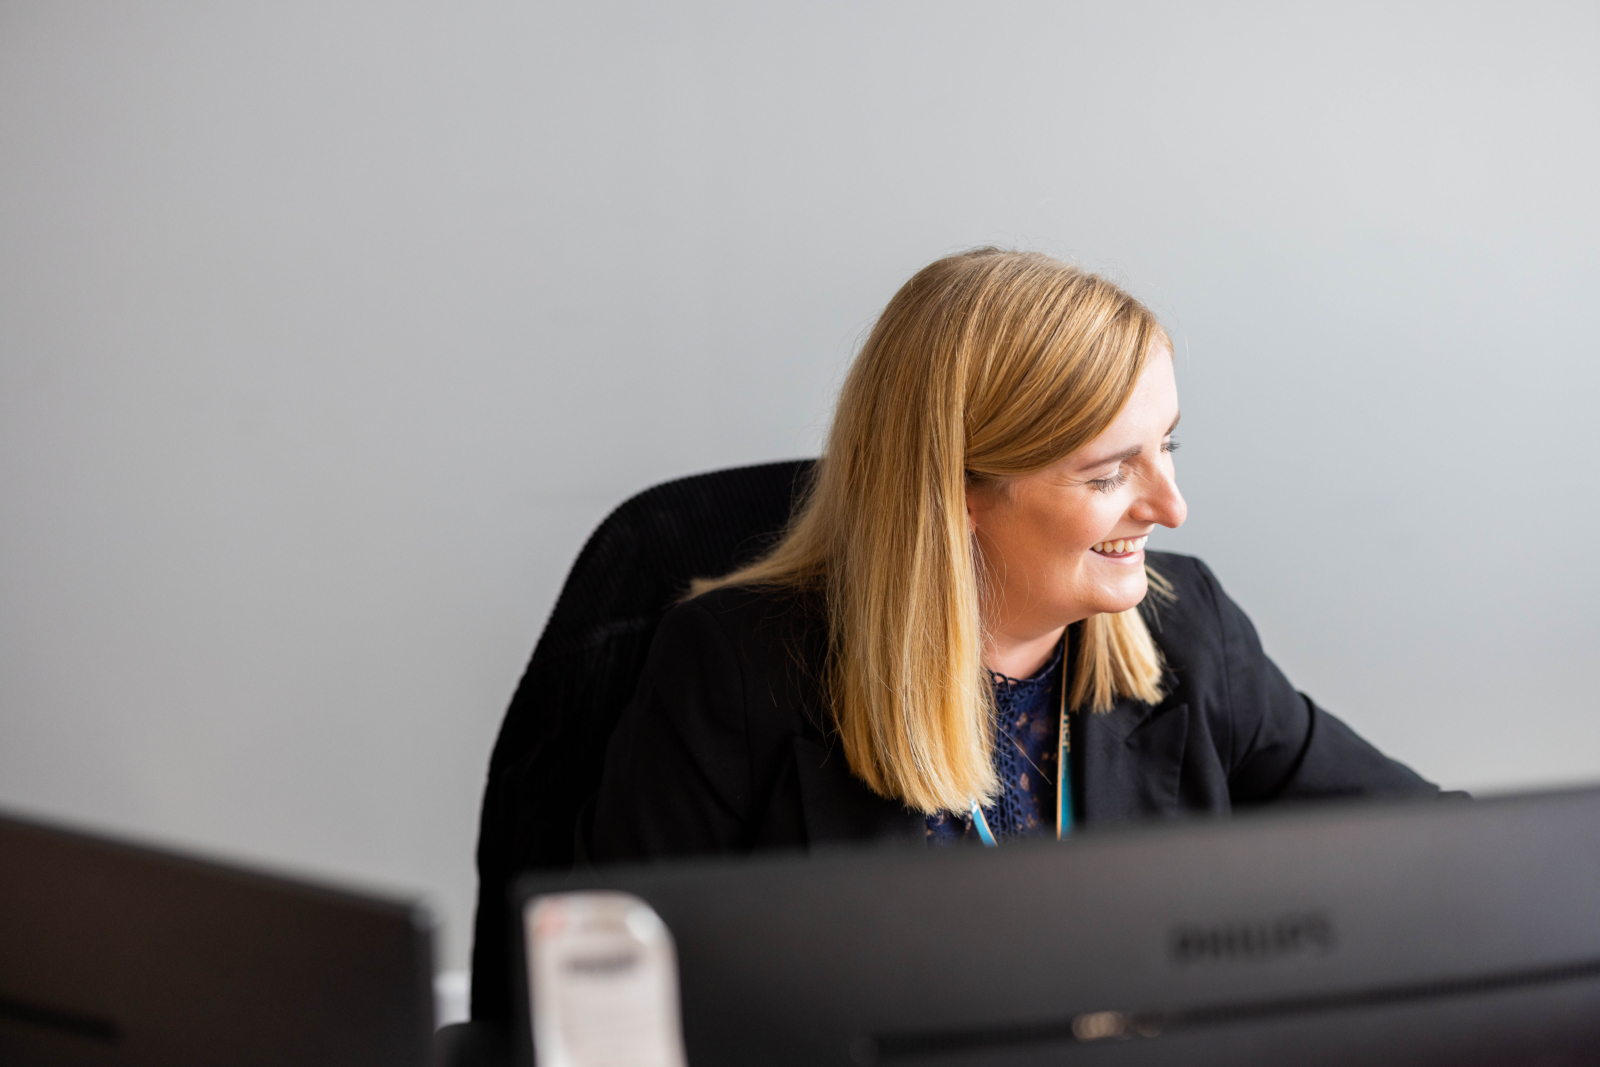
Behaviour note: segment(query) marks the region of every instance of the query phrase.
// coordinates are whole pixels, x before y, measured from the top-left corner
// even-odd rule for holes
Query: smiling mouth
[[[1101,555],[1117,558],[1124,558],[1142,551],[1148,539],[1148,535],[1135,538],[1110,540],[1099,543],[1091,547],[1091,551]]]

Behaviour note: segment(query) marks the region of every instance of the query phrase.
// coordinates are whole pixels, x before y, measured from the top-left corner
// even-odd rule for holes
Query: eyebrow
[[[1080,465],[1078,469],[1085,471],[1130,459],[1142,454],[1142,445],[1136,445],[1116,453]],[[1170,436],[1176,429],[1181,419],[1181,409],[1163,436]]]

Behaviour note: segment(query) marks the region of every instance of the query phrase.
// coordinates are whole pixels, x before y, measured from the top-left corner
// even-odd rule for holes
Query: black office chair
[[[571,868],[578,824],[598,786],[607,740],[635,687],[660,617],[687,591],[691,578],[723,574],[752,560],[774,543],[808,484],[815,461],[799,460],[716,471],[661,484],[630,498],[604,520],[578,555],[504,719],[491,759],[482,808],[477,853],[479,880],[471,985],[473,1020],[503,1024],[511,1020],[508,892],[523,871]],[[469,1041],[465,1032],[441,1036],[457,1045]]]

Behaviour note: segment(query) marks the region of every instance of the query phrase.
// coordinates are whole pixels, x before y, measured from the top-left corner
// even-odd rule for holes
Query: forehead
[[[1152,353],[1126,404],[1102,434],[1079,451],[1086,454],[1097,451],[1107,443],[1147,435],[1153,431],[1165,435],[1178,413],[1178,396],[1172,356],[1169,350],[1164,347]]]

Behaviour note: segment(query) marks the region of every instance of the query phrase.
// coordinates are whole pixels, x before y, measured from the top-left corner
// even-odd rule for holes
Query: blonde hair
[[[724,585],[811,588],[823,594],[829,627],[830,653],[825,682],[843,751],[852,772],[877,793],[927,813],[965,809],[972,799],[991,800],[1000,790],[992,764],[992,696],[983,667],[982,562],[966,513],[966,489],[975,482],[999,482],[1047,467],[1096,438],[1124,407],[1154,345],[1171,343],[1149,310],[1111,283],[1045,255],[984,248],[938,260],[912,276],[885,308],[847,376],[811,490],[780,542],[765,557],[727,576],[696,582],[692,596]],[[1073,709],[1107,710],[1119,696],[1154,703],[1161,697],[1162,658],[1136,608],[1084,620],[1070,699]],[[1151,574],[1157,593],[1171,588]]]

